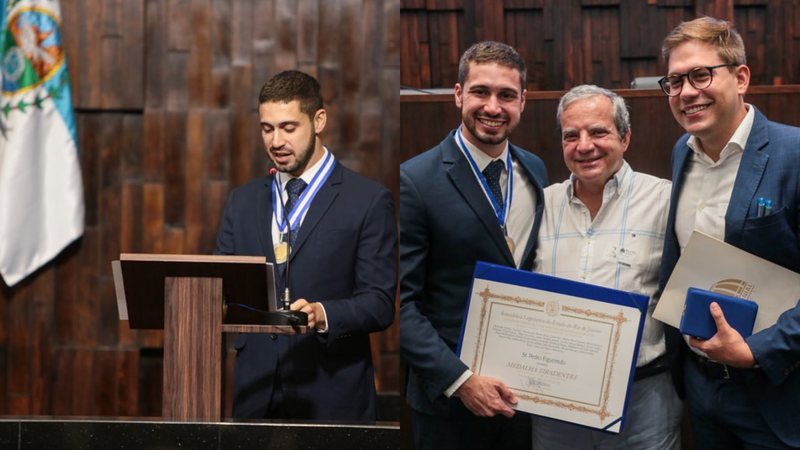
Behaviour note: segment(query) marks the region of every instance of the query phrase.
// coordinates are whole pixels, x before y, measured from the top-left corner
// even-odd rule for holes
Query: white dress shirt
[[[715,162],[703,151],[701,142],[693,135],[686,143],[692,151],[688,158],[685,169],[683,186],[679,195],[676,207],[675,232],[682,254],[693,231],[697,230],[723,241],[725,234],[725,218],[746,142],[749,137],[754,120],[754,109],[747,104],[748,112],[720,154],[719,160]],[[707,357],[704,352],[689,346],[694,353]],[[684,339],[688,345],[689,337],[684,335]]]
[[[658,286],[658,278],[668,213],[671,187],[671,181],[633,171],[624,160],[622,167],[605,185],[602,205],[593,220],[588,208],[574,194],[574,175],[562,183],[552,185],[544,190],[545,209],[540,231],[534,271],[559,277],[642,294],[650,297],[637,363],[638,368],[665,354],[663,325],[651,317],[655,305],[653,296]]]
[[[685,169],[683,186],[679,195],[676,207],[675,232],[682,253],[693,231],[697,230],[724,241],[725,229],[725,218],[744,149],[754,121],[754,108],[748,107],[748,113],[720,154],[719,160],[715,162],[703,151],[701,143],[695,136],[691,136],[687,142],[692,152],[689,156]]]

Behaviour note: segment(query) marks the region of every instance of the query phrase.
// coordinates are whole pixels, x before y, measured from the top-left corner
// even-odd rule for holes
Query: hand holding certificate
[[[517,410],[618,433],[624,420],[626,400],[633,374],[648,298],[644,296],[479,262],[476,268],[459,347],[460,358],[477,374],[495,377],[505,382],[518,399]]]

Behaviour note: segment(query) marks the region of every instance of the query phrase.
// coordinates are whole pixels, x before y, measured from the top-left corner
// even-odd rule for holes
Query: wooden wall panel
[[[630,109],[631,123],[631,143],[625,157],[635,170],[666,178],[671,178],[670,158],[672,145],[684,133],[672,116],[666,97],[660,90],[626,90],[616,91],[625,98]],[[452,95],[401,95],[401,115],[400,160],[404,161],[438,144],[460,121],[460,114],[454,103]],[[543,158],[548,171],[551,183],[560,182],[568,178],[569,173],[563,162],[560,138],[555,117],[558,102],[564,91],[529,92],[519,125],[510,138],[513,143]],[[744,100],[753,104],[770,119],[800,127],[800,85],[777,87],[758,86],[750,88]]]
[[[46,267],[11,289],[0,281],[0,414],[160,415],[162,332],[131,330],[118,320],[110,264],[122,252],[209,253],[214,249],[217,225],[230,189],[266,172],[267,164],[258,128],[257,96],[262,84],[278,70],[298,68],[319,77],[330,121],[322,139],[342,163],[396,189],[399,124],[400,35],[399,0],[62,0],[64,46],[70,65],[86,206],[86,234]],[[399,390],[398,325],[372,337],[378,387],[383,391]],[[446,8],[462,7],[460,2],[442,1]],[[227,355],[228,383],[233,355]],[[230,414],[230,386],[225,390]]]
[[[527,90],[555,90],[568,89],[578,84],[591,83],[614,89],[628,88],[635,77],[662,75],[665,69],[660,54],[661,41],[666,34],[682,21],[707,14],[733,21],[744,38],[753,75],[752,85],[800,84],[800,59],[783,57],[800,51],[800,7],[797,3],[778,0],[668,0],[634,1],[600,0],[527,1],[519,0],[477,0],[443,10],[439,7],[410,2],[401,3],[401,28],[405,32],[402,44],[401,85],[413,88],[450,88],[455,83],[458,57],[474,42],[490,39],[503,41],[517,48],[529,67]]]

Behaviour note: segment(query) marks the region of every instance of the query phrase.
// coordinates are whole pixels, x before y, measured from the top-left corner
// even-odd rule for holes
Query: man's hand
[[[498,414],[511,418],[515,412],[509,405],[517,405],[517,400],[515,396],[511,391],[502,381],[489,377],[473,374],[456,390],[455,394],[459,396],[464,405],[474,414],[481,417],[492,417]]]
[[[290,310],[295,311],[300,311],[305,312],[308,316],[308,328],[324,329],[327,327],[325,314],[319,302],[313,302],[309,303],[306,299],[299,299],[290,304]]]
[[[710,306],[710,311],[717,327],[717,333],[708,340],[701,340],[690,336],[690,345],[704,352],[710,358],[720,363],[739,368],[751,368],[755,366],[755,360],[752,352],[742,336],[733,328],[728,324],[720,307],[716,302],[712,302]]]

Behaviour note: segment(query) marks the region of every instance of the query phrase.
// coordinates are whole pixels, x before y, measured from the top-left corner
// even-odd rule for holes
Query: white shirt
[[[685,166],[684,181],[676,207],[675,232],[682,254],[693,231],[697,230],[724,241],[725,231],[725,218],[744,149],[750,134],[754,120],[754,108],[747,104],[748,112],[721,153],[719,160],[715,162],[705,154],[699,141],[694,135],[686,142],[692,151]],[[689,346],[692,351],[700,355],[707,356],[704,352]],[[689,337],[684,335],[684,340],[688,343]]]
[[[754,121],[754,109],[748,105],[748,113],[720,154],[719,160],[715,162],[705,154],[699,141],[694,135],[690,137],[687,144],[692,151],[688,158],[685,168],[683,187],[678,197],[676,208],[675,231],[681,251],[683,251],[693,230],[697,230],[724,241],[725,229],[725,218],[744,149]]]
[[[653,296],[658,286],[658,275],[663,247],[671,189],[671,181],[633,171],[623,160],[623,167],[605,184],[602,205],[593,220],[588,208],[574,194],[574,175],[562,183],[552,185],[544,190],[545,209],[540,231],[534,271],[564,278],[642,294],[650,297],[637,363],[638,368],[665,354],[663,325],[651,317],[655,305]]]

